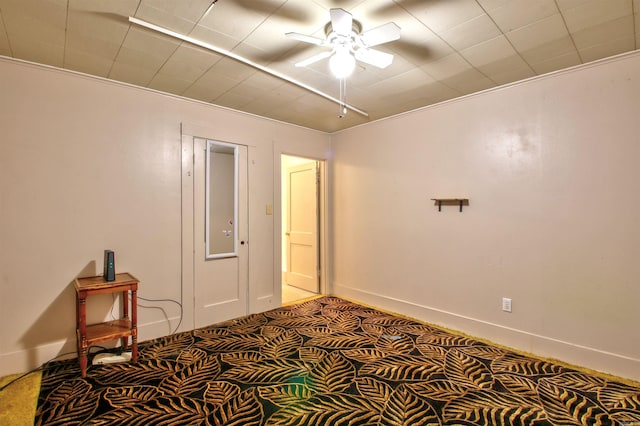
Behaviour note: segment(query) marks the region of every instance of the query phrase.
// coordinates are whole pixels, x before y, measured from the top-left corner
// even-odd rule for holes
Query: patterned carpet
[[[208,424],[215,425],[634,425],[640,425],[640,389],[491,346],[426,325],[333,297],[325,297],[301,303],[140,344],[140,362],[89,367],[87,378],[82,379],[76,360],[53,363],[45,367],[35,423],[59,425],[89,424],[166,425]]]

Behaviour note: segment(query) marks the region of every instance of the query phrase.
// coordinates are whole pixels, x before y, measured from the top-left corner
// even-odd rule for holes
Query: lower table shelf
[[[126,319],[120,319],[111,321],[89,325],[87,325],[86,332],[86,340],[88,345],[101,342],[127,337],[131,335],[131,321]]]

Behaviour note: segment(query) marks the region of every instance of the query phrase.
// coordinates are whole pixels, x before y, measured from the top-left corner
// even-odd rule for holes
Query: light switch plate
[[[512,299],[510,298],[503,297],[502,300],[502,310],[505,312],[512,312]]]

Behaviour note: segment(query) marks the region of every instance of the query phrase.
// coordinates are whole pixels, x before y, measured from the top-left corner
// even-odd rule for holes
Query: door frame
[[[319,193],[319,218],[318,222],[319,258],[320,277],[319,282],[319,294],[328,294],[329,290],[328,283],[328,276],[330,269],[327,261],[329,257],[328,236],[328,176],[327,159],[293,152],[274,150],[274,234],[275,238],[274,269],[274,286],[281,305],[283,280],[282,265],[282,253],[284,246],[284,230],[282,226],[284,212],[282,210],[283,197],[287,195],[282,193],[282,179],[283,171],[282,156],[284,155],[318,162],[320,176],[318,189]]]

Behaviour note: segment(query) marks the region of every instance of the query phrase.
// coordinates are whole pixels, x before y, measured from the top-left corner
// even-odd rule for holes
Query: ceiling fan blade
[[[379,68],[385,68],[390,65],[393,61],[394,56],[391,54],[377,50],[364,48],[356,50],[355,55],[356,59]]]
[[[326,51],[315,55],[311,57],[299,62],[294,65],[297,67],[304,67],[312,64],[328,57],[332,55],[334,53],[331,49],[331,51]]]
[[[319,45],[323,45],[325,41],[325,40],[310,36],[307,35],[294,32],[289,32],[285,34],[285,35],[290,38],[300,41],[312,44]]]
[[[401,30],[399,26],[392,22],[388,23],[367,31],[360,35],[360,39],[366,47],[371,47],[399,39]]]
[[[338,35],[345,36],[350,36],[352,29],[352,25],[353,19],[351,14],[343,9],[339,8],[330,9],[331,24],[332,28]]]

